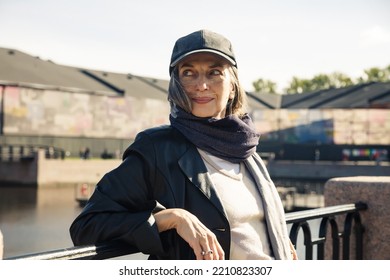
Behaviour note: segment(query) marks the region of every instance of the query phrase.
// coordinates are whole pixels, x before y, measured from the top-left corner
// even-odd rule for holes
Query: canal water
[[[32,187],[10,186],[0,186],[0,229],[3,233],[4,249],[3,258],[6,258],[47,251],[72,247],[73,245],[69,233],[69,226],[82,209],[76,200],[76,189],[70,187],[37,189]],[[130,256],[122,257],[128,259],[146,259],[146,256],[142,254],[135,254]],[[300,258],[304,257],[298,247],[298,254]]]
[[[39,190],[31,187],[23,187],[13,186],[11,187],[0,187],[0,229],[3,233],[4,245],[4,258],[25,254],[38,252],[60,248],[71,247],[72,245],[68,232],[68,226],[80,211],[74,199],[74,191],[70,188],[43,189]]]

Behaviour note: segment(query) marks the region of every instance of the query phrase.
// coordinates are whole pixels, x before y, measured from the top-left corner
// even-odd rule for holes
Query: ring
[[[208,254],[213,254],[213,252],[214,251],[210,250],[206,252],[204,251],[201,252],[202,256],[204,256]]]

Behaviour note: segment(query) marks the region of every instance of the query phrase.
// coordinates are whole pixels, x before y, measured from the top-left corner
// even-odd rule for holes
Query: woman
[[[171,107],[170,121],[172,125],[149,129],[138,134],[133,144],[124,152],[122,164],[102,178],[85,208],[69,229],[75,246],[117,240],[124,242],[155,259],[195,259],[199,260],[246,259],[291,259],[296,256],[288,237],[282,203],[261,159],[255,152],[259,138],[249,117],[245,112],[246,96],[239,83],[235,56],[230,41],[218,34],[207,30],[201,30],[178,39],[174,46],[169,70],[171,76],[168,99]]]

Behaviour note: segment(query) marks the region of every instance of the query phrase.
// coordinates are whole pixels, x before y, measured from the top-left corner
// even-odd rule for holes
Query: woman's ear
[[[230,92],[229,99],[234,99],[235,95],[235,87],[233,83],[231,83],[231,88]]]

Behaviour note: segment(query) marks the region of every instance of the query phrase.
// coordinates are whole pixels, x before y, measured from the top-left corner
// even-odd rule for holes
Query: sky
[[[240,0],[198,0],[194,1],[176,0],[80,0],[76,1],[62,0],[0,0],[0,47],[15,49],[59,64],[118,73],[126,73],[162,79],[169,79],[169,62],[173,45],[178,38],[200,29],[208,29],[224,35],[232,42],[238,64],[239,76],[244,87],[248,92],[253,90],[252,82],[260,78],[276,82],[280,93],[286,88],[293,77],[309,79],[320,73],[329,74],[336,71],[341,72],[353,78],[357,78],[363,75],[365,69],[376,67],[382,68],[390,65],[390,0]]]

